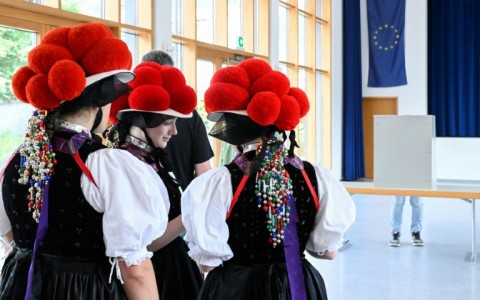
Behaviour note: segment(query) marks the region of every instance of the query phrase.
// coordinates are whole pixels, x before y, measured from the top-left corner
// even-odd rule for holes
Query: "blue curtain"
[[[480,0],[428,0],[428,114],[435,115],[437,136],[448,137],[480,137]]]
[[[358,178],[365,177],[364,149],[363,136],[362,105],[362,85],[361,44],[360,17],[360,0],[343,0],[343,103],[343,161],[342,176],[344,180],[353,180]]]

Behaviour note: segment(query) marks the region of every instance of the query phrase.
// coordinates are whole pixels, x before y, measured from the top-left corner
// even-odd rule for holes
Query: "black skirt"
[[[151,260],[154,268],[160,299],[165,300],[193,300],[197,299],[203,280],[197,264],[188,256],[188,248],[183,238],[178,237],[166,246],[155,252]]]
[[[34,270],[34,275],[31,299],[51,300],[56,299],[60,300],[70,299],[74,300],[105,299],[109,299],[122,300],[126,299],[122,286],[114,274],[112,277],[112,283],[109,283],[109,277],[111,266],[107,258],[93,261],[77,260],[73,260],[63,257],[43,255],[39,254],[36,260]],[[2,280],[0,288],[0,300],[20,300],[25,298],[29,270],[31,258],[31,250],[22,250],[16,249],[6,258],[2,273]]]
[[[266,264],[251,266],[245,266],[237,265],[226,262],[223,266],[220,266],[209,272],[201,289],[199,299],[212,300],[221,300],[225,299],[234,300],[290,300],[291,296],[288,277],[287,268],[285,263]],[[308,299],[315,300],[326,300],[327,296],[324,281],[320,274],[306,259],[302,260],[307,295]]]

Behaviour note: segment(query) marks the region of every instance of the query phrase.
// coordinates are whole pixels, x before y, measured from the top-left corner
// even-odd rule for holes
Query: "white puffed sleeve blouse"
[[[95,210],[103,214],[103,230],[107,256],[115,259],[119,258],[125,261],[127,266],[140,264],[144,260],[154,255],[147,250],[147,246],[155,239],[159,237],[165,232],[168,222],[169,200],[167,190],[160,178],[151,167],[126,151],[117,149],[101,149],[89,155],[85,164],[90,171],[97,185],[96,187],[84,173],[81,177],[81,187],[86,199]],[[2,193],[0,193],[0,234],[4,235],[12,229],[5,211]],[[6,160],[0,170],[8,164]]]
[[[182,199],[182,220],[187,232],[185,237],[190,249],[189,254],[197,263],[211,267],[215,267],[232,258],[234,254],[228,244],[229,232],[226,217],[233,195],[230,173],[226,167],[222,167],[209,171],[194,179],[183,194]],[[315,256],[323,254],[326,250],[331,251],[338,250],[342,245],[345,232],[355,220],[356,211],[354,203],[346,190],[330,170],[317,163],[312,163],[315,170],[318,186],[318,196],[320,204],[320,208],[316,216],[314,226],[307,243],[306,250]]]
[[[165,232],[168,222],[169,200],[167,190],[160,178],[151,167],[124,150],[116,149],[103,149],[90,153],[85,163],[96,182],[96,186],[83,174],[81,178],[81,184],[82,190],[87,200],[96,211],[103,213],[103,230],[106,249],[106,256],[124,259],[127,266],[137,265],[147,258],[150,258],[153,254],[147,250],[147,246],[155,239],[159,237]]]

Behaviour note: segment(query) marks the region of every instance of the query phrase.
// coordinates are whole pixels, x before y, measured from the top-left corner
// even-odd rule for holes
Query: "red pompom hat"
[[[30,51],[28,57],[28,66],[21,67],[14,75],[12,79],[13,92],[20,101],[28,103],[40,110],[50,110],[55,109],[63,102],[78,99],[89,85],[111,76],[124,83],[131,81],[135,77],[130,71],[132,63],[132,57],[126,43],[115,37],[106,25],[94,22],[81,24],[71,27],[58,27],[48,32],[37,46]],[[116,99],[109,98],[105,99],[97,99],[94,104],[100,106],[110,103]]]
[[[241,62],[238,66],[224,68],[217,71],[212,78],[210,87],[205,91],[205,106],[209,119],[216,122],[209,134],[214,137],[236,146],[243,154],[234,160],[239,166],[243,165],[244,178],[255,178],[255,194],[251,194],[257,199],[260,214],[265,215],[265,223],[270,235],[268,241],[274,248],[283,241],[285,225],[290,222],[289,211],[294,202],[292,181],[285,166],[294,156],[294,148],[298,146],[295,140],[295,128],[309,109],[309,103],[306,94],[298,88],[291,88],[289,80],[283,73],[273,70],[268,63],[260,59],[248,59]],[[285,131],[289,131],[290,148],[288,150],[284,145],[287,135]],[[242,191],[243,187],[239,187],[236,192]],[[246,152],[255,154],[246,156]],[[257,194],[257,190],[269,192],[261,192]]]
[[[174,67],[160,64],[153,62],[143,62],[134,69],[135,79],[128,84],[133,88],[128,96],[127,101],[121,99],[123,107],[117,106],[111,110],[110,120],[116,122],[113,117],[115,116],[118,121],[128,115],[142,113],[157,114],[180,118],[187,118],[191,117],[197,103],[197,97],[195,91],[188,85],[181,71]]]
[[[226,67],[217,71],[212,78],[210,86],[205,93],[205,107],[208,114],[208,119],[212,121],[218,121],[224,113],[230,113],[248,116],[253,122],[261,126],[273,125],[280,131],[294,130],[301,118],[305,116],[309,109],[309,102],[305,93],[298,88],[290,87],[289,79],[281,72],[273,70],[269,64],[260,59],[253,58],[242,61],[239,65]]]

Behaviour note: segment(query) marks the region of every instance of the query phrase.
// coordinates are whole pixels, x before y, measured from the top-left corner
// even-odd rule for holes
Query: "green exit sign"
[[[244,40],[243,36],[239,36],[237,39],[237,48],[242,49],[244,48]]]

